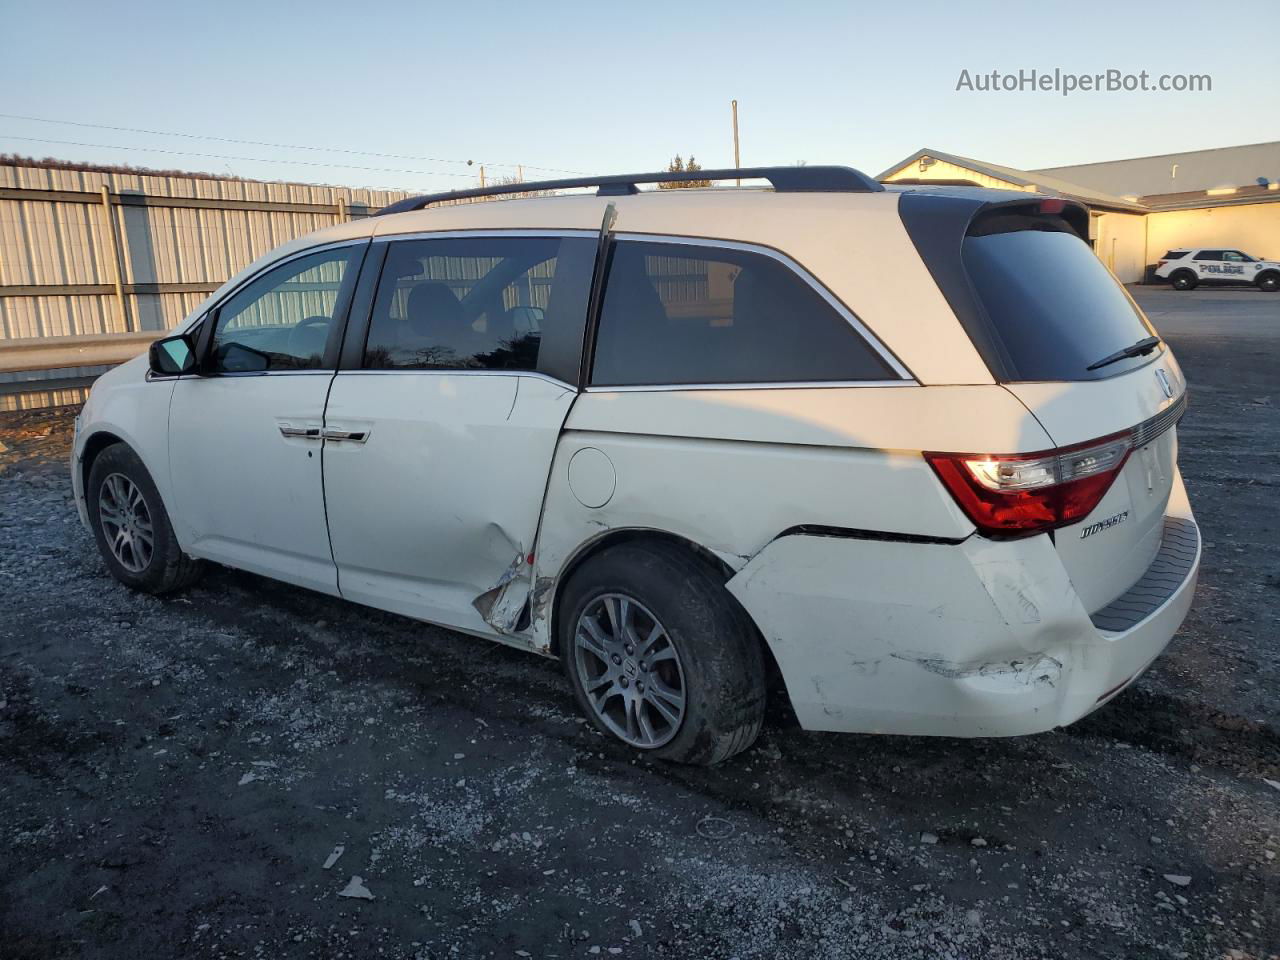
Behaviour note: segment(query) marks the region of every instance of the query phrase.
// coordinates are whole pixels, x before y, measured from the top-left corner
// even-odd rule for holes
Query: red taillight
[[[1167,264],[1168,260],[1163,259],[1158,261],[1157,265],[1157,269],[1161,268]]]
[[[961,507],[982,533],[993,536],[1012,537],[1042,532],[1079,521],[1093,511],[1123,467],[1132,448],[1132,434],[1128,431],[1079,445],[1029,454],[997,455],[940,453],[923,454]]]
[[[1060,198],[1048,198],[1040,201],[1039,209],[1042,214],[1055,215],[1062,214],[1065,209],[1066,204],[1064,199]]]

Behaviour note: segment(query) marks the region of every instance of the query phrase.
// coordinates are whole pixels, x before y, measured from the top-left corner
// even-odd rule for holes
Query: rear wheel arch
[[[560,656],[559,641],[560,606],[564,595],[564,588],[574,573],[594,557],[613,547],[624,543],[644,541],[669,544],[687,552],[709,568],[723,585],[733,576],[734,571],[715,553],[691,540],[676,534],[653,528],[622,528],[612,530],[581,545],[565,563],[557,577],[549,609],[550,615],[549,621],[550,653]]]
[[[680,537],[643,535],[619,539],[584,557],[567,577],[557,601],[565,634],[572,634],[587,617],[595,621],[587,643],[566,640],[560,662],[580,708],[598,731],[660,759],[706,765],[715,764],[751,746],[761,730],[768,700],[769,665],[766,649],[754,624],[724,585],[725,574]]]
[[[711,550],[686,537],[656,528],[618,528],[584,543],[572,554],[557,577],[548,607],[548,633],[551,655],[560,657],[559,625],[564,588],[574,572],[594,557],[615,546],[629,542],[646,541],[669,544],[687,552],[710,570],[723,586],[738,573]],[[763,655],[768,675],[769,697],[781,722],[788,724],[794,723],[794,714],[791,706],[790,695],[772,649],[752,616],[726,587],[724,591],[732,605],[740,610],[744,623],[748,624]]]
[[[1260,272],[1255,278],[1254,282],[1260,289],[1270,292],[1274,292],[1280,289],[1280,270],[1271,269]]]
[[[1170,283],[1179,289],[1192,289],[1198,282],[1198,278],[1195,272],[1191,268],[1182,267],[1172,272],[1170,276]]]

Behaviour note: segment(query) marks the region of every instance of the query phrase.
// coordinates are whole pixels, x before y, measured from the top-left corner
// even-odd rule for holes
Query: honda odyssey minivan
[[[601,731],[660,758],[712,764],[748,747],[760,731],[767,690],[783,691],[805,729],[956,736],[1027,735],[1071,723],[1114,697],[1160,654],[1188,612],[1199,566],[1200,538],[1177,466],[1177,423],[1186,408],[1186,383],[1172,352],[1087,244],[1089,211],[1062,198],[958,186],[884,186],[847,167],[796,167],[576,179],[419,197],[287,243],[231,279],[148,354],[101,377],[79,417],[71,470],[80,513],[116,579],[157,594],[190,584],[208,560],[560,659],[581,708]],[[639,185],[692,178],[767,180],[763,187],[642,191]],[[499,199],[503,194],[571,188],[595,192]]]

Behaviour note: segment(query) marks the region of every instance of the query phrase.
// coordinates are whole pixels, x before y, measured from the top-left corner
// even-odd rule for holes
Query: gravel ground
[[[129,593],[110,579],[74,513],[65,466],[72,410],[0,416],[0,873],[0,957],[491,957],[1264,958],[1280,951],[1280,785],[1280,706],[1280,553],[1275,505],[1280,465],[1280,298],[1229,292],[1137,293],[1177,351],[1193,385],[1192,407],[1181,428],[1182,465],[1207,544],[1198,599],[1185,626],[1153,669],[1107,708],[1062,732],[1008,741],[809,735],[775,716],[755,750],[711,771],[646,763],[598,736],[581,720],[554,663],[227,569],[216,569],[185,595],[161,600]]]

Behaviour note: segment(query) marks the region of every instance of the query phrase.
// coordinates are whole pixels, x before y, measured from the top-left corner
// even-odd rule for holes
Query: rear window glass
[[[992,368],[1009,370],[1011,381],[1076,381],[1108,378],[1149,362],[1153,354],[1121,360],[1090,372],[1087,367],[1154,334],[1137,307],[1088,246],[1073,233],[1042,230],[1019,230],[966,237],[963,249],[964,266],[981,303],[989,328],[986,349],[1000,352],[1000,357],[987,359]]]
[[[893,371],[829,302],[787,265],[761,253],[699,245],[619,240],[612,254],[597,336],[592,382],[598,385],[657,385],[880,380],[897,378]]]
[[[1183,250],[1179,251],[1172,250],[1165,253],[1162,259],[1179,259],[1185,257],[1188,251]]]

